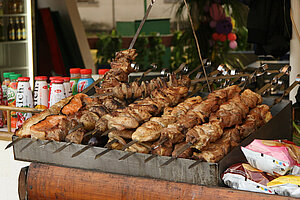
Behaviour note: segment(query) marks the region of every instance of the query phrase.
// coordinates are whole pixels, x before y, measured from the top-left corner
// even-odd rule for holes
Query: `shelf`
[[[19,40],[15,41],[0,41],[0,44],[18,44],[22,43],[26,44],[27,42],[27,40]]]
[[[4,14],[0,16],[1,17],[16,17],[23,16],[27,16],[27,14],[25,13],[21,13],[19,14]]]

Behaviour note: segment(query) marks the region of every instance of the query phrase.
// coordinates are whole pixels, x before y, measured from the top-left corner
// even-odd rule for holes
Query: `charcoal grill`
[[[76,144],[72,144],[59,153],[53,154],[53,151],[65,144],[65,142],[53,142],[47,145],[44,148],[38,147],[46,141],[37,141],[25,150],[21,152],[20,151],[31,139],[27,138],[22,140],[14,145],[14,156],[16,160],[35,162],[50,164],[69,167],[93,170],[110,173],[121,174],[133,176],[153,178],[177,182],[182,182],[200,185],[218,186],[222,184],[220,176],[223,171],[230,166],[235,163],[246,161],[240,149],[240,146],[236,147],[218,163],[211,163],[203,162],[191,169],[187,168],[196,161],[195,160],[179,158],[167,166],[161,167],[160,165],[168,160],[171,157],[159,156],[146,163],[143,162],[150,154],[145,154],[137,153],[125,160],[121,161],[117,160],[129,152],[113,150],[98,159],[94,159],[95,155],[107,149],[100,147],[93,147],[75,158],[71,158],[71,155],[84,147],[86,145]],[[287,100],[284,100],[274,106],[271,110],[273,117],[269,122],[241,142],[241,145],[244,146],[252,142],[255,138],[260,139],[292,139],[291,102]],[[272,105],[275,99],[271,98],[264,98],[264,103],[268,105]]]

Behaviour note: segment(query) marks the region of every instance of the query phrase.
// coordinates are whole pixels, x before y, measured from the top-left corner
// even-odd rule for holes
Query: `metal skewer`
[[[93,147],[92,145],[88,145],[78,151],[76,152],[71,156],[72,158],[77,156],[81,154],[87,150]]]
[[[25,138],[19,137],[17,138],[10,143],[5,147],[5,150],[11,147],[15,144],[23,140]]]
[[[112,150],[111,145],[115,143],[116,142],[118,142],[118,139],[113,139],[113,140],[106,144],[104,147],[108,148],[95,156],[95,159],[97,159],[104,155],[110,151]]]
[[[157,145],[152,148],[151,147],[151,151],[155,150],[156,149],[161,145],[169,139],[167,137],[165,138],[158,143]],[[146,163],[159,155],[156,154],[153,154],[146,159],[143,161]]]
[[[33,139],[23,147],[20,151],[21,152],[28,148],[30,146],[37,141],[39,140],[35,138],[31,138]]]
[[[153,6],[156,0],[151,0],[151,1],[143,18],[137,30],[137,31],[134,36],[130,44],[129,49],[132,49],[133,48],[143,26]]]
[[[200,160],[197,160],[197,161],[193,163],[193,164],[188,167],[188,169],[191,169],[204,161]]]
[[[71,145],[72,143],[73,145],[73,142],[69,142],[65,144],[59,148],[54,151],[53,154],[56,153],[60,152],[66,148],[67,147]]]
[[[169,164],[175,160],[185,151],[193,145],[193,143],[189,142],[186,144],[178,150],[178,152],[176,156],[172,157],[164,163],[161,165],[161,167],[169,165]]]
[[[123,151],[134,144],[140,142],[136,140],[132,140],[132,141],[123,146],[122,151]]]
[[[50,143],[51,143],[55,140],[49,140],[43,143],[43,144],[38,147],[43,148]]]

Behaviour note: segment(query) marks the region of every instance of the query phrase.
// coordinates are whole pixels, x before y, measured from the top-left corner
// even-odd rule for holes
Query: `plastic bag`
[[[254,168],[248,164],[244,163],[239,163],[230,167],[223,173],[221,177],[225,184],[230,187],[236,189],[249,191],[256,192],[271,194],[275,194],[273,190],[267,187],[267,185],[269,181],[274,179],[274,178],[261,171]]]
[[[268,183],[267,186],[273,190],[276,194],[287,196],[296,197],[300,197],[300,176],[288,175],[286,176],[282,176],[275,179]]]
[[[300,159],[300,148],[292,143],[287,141],[271,140],[259,140],[255,139],[252,143],[245,147],[241,147],[242,150],[247,160],[253,167],[273,175],[284,175],[288,172],[294,168],[292,167],[299,165]]]

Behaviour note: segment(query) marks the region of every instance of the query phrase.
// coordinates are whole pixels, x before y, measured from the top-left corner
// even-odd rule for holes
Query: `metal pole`
[[[144,0],[144,16],[146,14],[147,8],[147,0]]]
[[[115,0],[112,0],[112,14],[113,28],[114,30],[116,27],[115,14]]]

